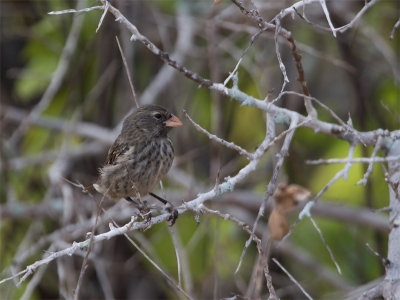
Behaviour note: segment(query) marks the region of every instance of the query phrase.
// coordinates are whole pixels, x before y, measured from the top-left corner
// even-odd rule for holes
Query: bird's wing
[[[113,145],[109,149],[105,165],[114,165],[122,161],[125,161],[124,157],[129,153],[132,153],[134,149],[134,146],[131,146],[122,140],[120,136],[115,140],[115,141]]]

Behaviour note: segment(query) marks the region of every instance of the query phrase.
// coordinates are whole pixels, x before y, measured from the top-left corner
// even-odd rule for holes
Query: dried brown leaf
[[[280,182],[274,194],[275,202],[275,209],[285,214],[291,210],[301,202],[308,200],[311,194],[309,190],[299,185],[295,184],[291,184],[289,185],[285,182]]]
[[[269,217],[268,224],[269,231],[270,233],[270,237],[275,240],[280,240],[288,233],[289,229],[289,224],[285,216],[279,211],[275,209],[271,212],[271,213]]]

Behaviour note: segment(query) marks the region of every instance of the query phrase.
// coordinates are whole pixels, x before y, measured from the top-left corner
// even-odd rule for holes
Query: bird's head
[[[128,116],[124,122],[123,131],[127,130],[128,131],[132,130],[133,128],[142,132],[149,136],[154,137],[165,137],[170,129],[174,127],[179,127],[183,124],[180,119],[171,113],[167,111],[164,107],[156,105],[145,105],[140,107],[134,112],[129,116]]]

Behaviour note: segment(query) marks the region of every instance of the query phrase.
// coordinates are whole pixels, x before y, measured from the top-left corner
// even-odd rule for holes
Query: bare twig
[[[169,65],[176,69],[182,73],[187,77],[192,80],[198,83],[202,86],[209,87],[213,84],[210,80],[206,79],[182,66],[175,60],[171,59],[168,53],[161,50],[146,37],[140,33],[136,26],[129,22],[124,15],[122,15],[120,11],[112,5],[109,6],[109,11],[116,17],[116,21],[123,23],[126,25],[131,34],[131,40],[137,40],[141,42],[144,46],[154,54],[158,56],[162,60]],[[106,1],[102,0],[103,4]]]
[[[307,5],[315,3],[320,2],[320,0],[301,0],[286,8],[280,11],[279,15],[281,18],[285,17],[289,15],[293,15],[293,12],[302,8],[303,8],[303,12],[306,6]]]
[[[124,235],[131,244],[149,261],[161,274],[165,277],[172,287],[176,288],[179,291],[189,299],[194,299],[193,297],[189,295],[186,291],[183,290],[181,286],[176,283],[174,279],[170,276],[160,267],[141,249],[133,239],[129,237],[127,233],[124,233]],[[113,225],[110,223],[111,230],[114,230],[116,228],[122,228],[120,227],[113,227],[119,225],[114,222],[113,221]]]
[[[26,300],[31,299],[32,294],[37,286],[40,282],[47,268],[47,264],[43,266],[42,265],[27,285],[24,293],[21,297],[20,300]]]
[[[334,177],[330,180],[328,184],[326,184],[314,198],[306,204],[299,214],[297,221],[292,225],[289,231],[282,241],[281,242],[288,238],[290,235],[294,227],[298,226],[297,225],[305,216],[311,218],[311,210],[313,206],[327,189],[333,185],[336,181],[343,177],[344,180],[347,180],[348,173],[352,165],[352,162],[349,162],[353,157],[355,149],[356,144],[350,144],[349,149],[348,155],[347,159],[348,161],[343,169],[336,173]]]
[[[111,4],[107,1],[103,1],[104,5],[103,9],[103,13],[99,21],[98,25],[96,29],[96,33],[98,32],[108,11],[108,9],[110,5]]]
[[[389,216],[389,221],[391,225],[388,243],[387,259],[390,263],[385,266],[386,271],[382,294],[388,298],[388,299],[397,297],[400,284],[399,278],[400,258],[400,252],[398,251],[400,243],[400,226],[399,228],[400,220],[400,160],[388,164],[388,174],[387,179],[389,187],[390,206],[391,210]],[[388,156],[396,156],[400,155],[400,140],[395,140],[391,146],[388,153]]]
[[[296,79],[300,82],[302,89],[302,91],[305,96],[310,96],[310,95],[305,77],[304,70],[302,65],[301,56],[298,52],[296,44],[292,36],[290,35],[286,38],[289,43],[296,66],[298,73],[298,79]],[[313,119],[317,119],[317,112],[314,107],[313,107],[310,99],[306,97],[304,97],[304,102],[306,110],[309,116],[313,118]]]
[[[400,18],[399,18],[393,27],[393,28],[390,35],[389,39],[391,40],[395,39],[394,38],[395,33],[400,26]]]
[[[197,130],[203,133],[209,137],[209,139],[214,141],[228,148],[232,149],[236,151],[240,154],[246,156],[247,159],[251,160],[253,156],[254,155],[248,152],[248,151],[244,149],[232,142],[228,142],[225,140],[220,138],[215,135],[210,133],[198,124],[189,116],[185,110],[183,112],[186,117],[193,125]]]
[[[373,162],[371,161],[368,165],[367,171],[365,173],[363,177],[364,178],[357,182],[357,185],[361,184],[366,185],[367,183],[368,178],[372,171],[373,167]],[[373,159],[376,157],[376,154],[379,149],[380,149],[382,141],[382,136],[379,136],[375,146],[372,154],[370,158]],[[400,160],[400,157],[399,158]]]
[[[79,299],[79,295],[80,287],[81,287],[84,275],[88,266],[89,255],[92,249],[93,243],[93,239],[98,222],[100,214],[102,210],[102,203],[104,199],[104,195],[99,202],[95,220],[91,231],[88,245],[87,249],[81,268],[77,284],[73,294],[74,300],[78,300]]]
[[[137,107],[139,107],[139,104],[136,95],[134,87],[127,63],[126,58],[123,51],[118,38],[116,35],[116,40],[121,56],[123,62],[127,75],[128,79],[132,94],[133,99],[136,106]]]
[[[14,132],[9,140],[10,145],[14,146],[27,129],[29,124],[33,121],[37,119],[40,115],[49,105],[60,88],[63,80],[68,70],[72,56],[76,48],[83,21],[83,15],[76,15],[73,20],[72,26],[62,52],[56,69],[52,75],[50,83],[39,102],[35,106]],[[84,1],[77,1],[77,12],[81,9],[85,3]]]
[[[111,144],[116,137],[112,130],[106,128],[92,123],[86,122],[75,122],[69,126],[67,125],[69,124],[68,120],[60,118],[47,116],[40,116],[36,119],[30,123],[49,129],[54,130],[58,130],[67,133],[73,133],[85,137],[95,139],[103,143],[107,144]],[[6,120],[9,120],[15,122],[21,122],[29,117],[29,113],[23,110],[11,107],[2,106],[2,112],[4,112]]]
[[[316,102],[316,103],[327,111],[328,111],[331,116],[347,131],[351,133],[361,142],[363,142],[362,139],[356,130],[351,126],[350,126],[343,121],[335,112],[326,105],[317,99],[317,98],[302,94],[292,91],[283,91],[285,92],[281,92],[277,99],[281,98],[284,95],[296,95],[300,97],[304,97],[304,99],[310,100]]]
[[[306,297],[311,300],[313,299],[305,290],[299,282],[291,275],[287,269],[282,266],[277,259],[273,258],[272,259],[278,266],[289,278],[294,284],[296,284]]]
[[[285,261],[288,260],[292,260],[297,266],[302,265],[308,270],[308,274],[312,277],[311,272],[320,279],[323,279],[337,290],[350,291],[354,289],[353,285],[331,268],[327,266],[316,258],[313,254],[301,248],[288,240],[284,243],[280,243],[276,250],[279,256],[285,257]]]
[[[269,266],[267,261],[264,266],[264,275],[266,279],[267,285],[268,290],[270,294],[268,298],[268,300],[279,300],[279,298],[277,295],[272,283],[272,278],[269,271]]]
[[[171,59],[167,53],[159,49],[133,25],[114,7],[107,1],[102,1],[104,5],[100,7],[104,11],[101,17],[98,28],[100,27],[107,12],[111,13],[130,30],[133,39],[138,40],[162,60],[192,80],[210,89],[231,97],[245,105],[254,106],[268,112],[269,116],[275,117],[278,113],[296,121],[296,127],[303,126],[324,133],[339,136],[344,139],[351,141],[352,147],[359,139],[370,145],[375,145],[374,153],[368,162],[369,166],[364,178],[368,177],[370,168],[377,158],[375,157],[378,146],[383,136],[378,130],[369,132],[359,132],[353,129],[351,124],[347,124],[339,119],[339,126],[330,123],[318,121],[312,107],[307,105],[312,101],[308,91],[300,56],[297,51],[295,42],[290,33],[280,26],[280,21],[284,14],[280,14],[275,24],[269,23],[262,19],[256,7],[252,12],[241,6],[241,10],[257,22],[261,28],[253,38],[257,38],[264,30],[274,30],[274,36],[276,40],[277,55],[279,55],[278,37],[283,36],[289,42],[299,75],[299,80],[302,86],[304,99],[309,117],[305,117],[293,111],[278,107],[268,102],[251,97],[240,91],[235,83],[231,90],[224,85],[216,83],[201,76],[187,69],[177,62]],[[289,135],[294,134],[294,127],[276,137],[269,133],[262,144],[253,154],[239,147],[236,151],[245,151],[244,155],[249,159],[249,163],[234,176],[225,178],[221,183],[217,183],[215,188],[207,192],[202,193],[178,208],[180,214],[189,210],[200,210],[205,202],[233,189],[242,181],[255,170],[264,154],[279,138],[286,136],[285,143],[289,139],[287,147],[290,143]],[[118,235],[142,228],[142,224],[133,220],[121,228],[111,228],[107,233],[96,235],[92,234],[90,239],[68,246],[63,250],[53,253],[34,264],[19,272],[17,277],[22,275],[21,282],[27,278],[31,273],[63,255],[70,255],[84,252],[79,249],[90,247],[92,243],[100,242]],[[350,149],[345,168],[335,176],[325,188],[327,188],[341,177],[346,178],[349,169],[356,159],[352,159],[354,150]],[[283,146],[272,178],[268,186],[265,201],[270,198],[280,168],[279,163],[283,162]],[[163,214],[151,220],[150,224],[143,225],[147,227],[164,221],[170,216]],[[310,213],[310,208],[326,189],[324,189],[303,212],[314,223]],[[69,10],[65,13],[74,13],[87,12],[95,9],[90,8],[82,10]],[[267,265],[264,273],[268,284],[272,284]],[[295,4],[303,7],[308,3],[318,2],[304,0]],[[73,239],[80,238],[75,236],[81,232],[77,224],[73,224],[75,229],[78,233],[74,233]],[[392,138],[399,136],[400,131],[394,131],[387,137]],[[240,64],[240,59],[229,78],[234,78],[236,71]],[[84,273],[83,264],[78,285],[78,291]],[[393,180],[392,188],[398,192],[398,183]],[[215,136],[221,144],[233,144]],[[251,228],[247,228],[250,232],[250,239],[256,236]],[[180,281],[172,286],[179,291]],[[284,95],[285,83],[279,96]],[[94,224],[91,218],[90,222],[85,220],[85,224]],[[243,57],[251,45],[251,42],[242,55]],[[211,134],[206,131],[201,131],[211,138]],[[327,18],[329,24],[329,12],[325,11]],[[392,161],[393,156],[389,156],[386,161]],[[316,228],[324,242],[322,233]],[[219,217],[225,217],[218,210]],[[324,0],[319,0],[321,4],[326,4]],[[180,269],[179,254],[178,259],[178,269]],[[47,243],[50,239],[49,234],[46,238]],[[268,286],[272,295],[274,290]],[[331,25],[334,34],[336,29]],[[389,183],[393,178],[388,176]],[[265,208],[261,209],[263,215]],[[69,251],[64,252],[67,248]]]
[[[286,83],[289,83],[289,80],[287,75],[286,68],[283,62],[282,61],[279,49],[278,37],[281,29],[280,23],[280,19],[278,17],[276,20],[276,25],[274,37],[275,43],[275,50],[276,54],[279,64],[279,66],[283,75],[285,84]],[[283,91],[283,88],[282,89]]]
[[[343,274],[342,273],[341,269],[334,256],[333,252],[325,239],[321,231],[312,217],[310,216],[309,218],[312,223],[314,227],[317,231],[323,243],[329,254],[331,259],[335,265],[337,270],[339,274]]]
[[[400,156],[389,156],[387,157],[370,157],[339,159],[325,159],[311,160],[307,160],[306,163],[312,165],[333,164],[337,164],[358,163],[366,163],[370,164],[379,163],[392,162],[400,160]]]
[[[224,220],[228,220],[236,224],[249,234],[250,238],[256,245],[258,253],[262,255],[263,251],[261,244],[261,240],[253,231],[249,225],[235,217],[231,215],[226,213],[224,214],[217,210],[213,210],[208,208],[204,205],[200,205],[199,210],[208,214],[216,215]]]
[[[258,10],[252,1],[244,2],[237,0],[232,0],[233,3],[239,8],[242,13],[250,18],[257,23],[260,28],[267,29],[265,28],[271,29],[275,29],[275,25],[264,20],[261,16]]]
[[[260,16],[259,12],[255,9],[250,10],[243,6],[243,5],[240,1],[232,0],[233,3],[239,7],[242,12],[258,23],[263,30],[264,31],[273,29],[275,32],[274,38],[275,40],[276,52],[280,68],[284,77],[284,83],[281,91],[283,91],[285,87],[285,83],[289,82],[286,73],[286,69],[280,58],[280,54],[278,44],[278,34],[284,36],[289,43],[296,66],[299,75],[298,80],[301,84],[303,92],[306,96],[310,95],[308,90],[300,55],[298,53],[296,44],[290,32],[284,29],[280,25],[281,15],[277,15],[274,19],[276,25],[267,22],[262,18]],[[305,105],[308,115],[315,119],[317,118],[317,112],[313,107],[309,99],[305,98]]]
[[[334,37],[336,37],[336,29],[333,24],[330,17],[329,11],[326,4],[326,0],[320,0],[320,3],[326,18],[330,28]]]
[[[84,13],[96,10],[104,10],[104,6],[95,6],[91,7],[82,9],[70,9],[59,11],[53,11],[47,13],[50,15],[58,15],[74,13]]]
[[[338,32],[342,33],[353,27],[356,22],[364,15],[369,8],[376,4],[380,0],[372,0],[368,2],[366,0],[365,3],[366,3],[363,7],[351,20],[348,24],[342,26],[335,29],[330,23],[328,28],[320,25],[316,27],[328,31],[332,31],[332,33]],[[305,0],[297,2],[291,6],[286,8],[280,12],[279,16],[282,18],[288,15],[292,14],[301,8],[304,10],[305,6],[312,3],[324,1],[325,0]],[[306,19],[304,15],[299,15],[310,24],[315,25]],[[324,11],[324,12],[326,16],[326,12]],[[328,22],[329,24],[329,19]]]
[[[147,38],[140,33],[137,28],[124,17],[118,9],[110,5],[109,10],[116,18],[116,20],[124,24],[131,33],[133,38],[141,42],[154,54],[160,57],[160,59],[180,72],[190,79],[200,84],[200,85],[219,92],[224,95],[231,97],[244,105],[250,106],[254,106],[260,109],[277,113],[281,113],[290,117],[296,114],[298,117],[300,122],[304,120],[305,117],[293,111],[278,107],[270,103],[266,103],[262,100],[259,100],[240,91],[238,88],[232,89],[227,88],[223,84],[215,83],[189,70],[170,58],[168,54],[157,47]],[[344,136],[340,135],[344,130],[340,127],[324,122],[315,119],[313,122],[305,125],[305,127],[310,128],[318,132],[337,136],[346,140],[354,138],[353,136],[348,134]],[[361,132],[353,131],[358,134],[358,136],[362,138],[363,143],[369,145],[376,143],[377,135],[375,131],[367,132]],[[294,40],[290,36],[289,32],[282,28],[281,33],[293,47]],[[275,25],[265,22],[263,24],[265,29],[275,29]],[[306,86],[304,80],[301,80],[301,70],[299,70],[299,80],[302,81],[303,94],[308,95],[304,91]],[[393,136],[400,135],[400,130],[392,131]],[[312,107],[308,109],[312,112]],[[294,52],[292,48],[292,53],[298,53]]]
[[[181,267],[181,262],[180,251],[181,249],[179,241],[178,243],[178,238],[174,227],[169,226],[168,230],[171,236],[174,247],[177,264],[178,282],[178,286],[182,287],[181,272],[182,274]]]
[[[336,175],[330,180],[328,184],[324,186],[324,187],[309,203],[315,202],[321,197],[324,192],[338,180],[343,177],[344,180],[347,180],[348,173],[352,165],[351,161],[354,155],[355,148],[355,144],[350,144],[348,155],[347,159],[348,161],[343,169],[336,173]]]
[[[262,244],[261,240],[254,232],[254,230],[251,230],[250,226],[229,214],[223,214],[220,212],[216,210],[212,210],[208,208],[203,205],[202,205],[198,208],[203,212],[207,212],[205,213],[216,215],[225,220],[229,220],[237,224],[238,225],[245,231],[250,235],[249,239],[255,242],[257,250],[259,254],[259,256],[263,256],[264,252],[262,248]],[[267,281],[268,289],[270,292],[270,298],[268,299],[278,299],[274,288],[272,284],[272,279],[270,275],[268,267],[268,263],[266,263],[264,267],[265,276]]]
[[[335,30],[341,33],[342,33],[346,31],[350,28],[360,19],[369,8],[376,4],[379,0],[372,0],[370,1],[365,3],[364,7],[353,17],[349,23],[338,28]]]
[[[342,68],[350,73],[354,73],[356,70],[354,67],[345,61],[327,54],[308,45],[297,41],[297,48],[303,52],[322,60],[326,61],[337,67]],[[251,40],[255,37],[261,36],[261,33],[264,33],[265,31],[260,30],[251,26],[243,24],[238,24],[227,21],[219,20],[215,23],[219,26],[234,32],[243,32],[253,35],[249,43],[250,45]],[[265,34],[267,39],[273,39],[274,35],[269,34]],[[223,84],[226,85],[226,79]],[[286,40],[286,44],[290,44]],[[230,71],[230,78],[232,74]]]
[[[263,201],[259,209],[258,214],[254,222],[253,227],[253,233],[255,232],[258,223],[260,219],[264,214],[266,205],[271,196],[272,196],[275,189],[276,182],[285,157],[289,148],[292,139],[294,135],[294,129],[297,128],[297,123],[298,121],[295,117],[291,122],[289,129],[291,130],[286,136],[282,147],[278,155],[278,160],[275,166],[273,174],[271,179],[267,187],[267,191]],[[236,273],[238,272],[241,266],[244,257],[250,243],[250,237],[246,242],[241,254],[238,265],[235,272]],[[266,142],[269,144],[271,144],[269,136],[267,136],[263,143]]]
[[[185,60],[192,47],[192,41],[197,29],[194,22],[188,17],[186,12],[185,3],[179,3],[177,9],[178,14],[176,28],[177,26],[177,38],[174,46],[174,50],[170,56],[182,64]],[[163,65],[154,77],[150,84],[146,88],[141,95],[140,99],[142,104],[148,104],[153,103],[157,96],[170,86],[171,82],[178,73],[167,65]]]
[[[369,244],[370,243],[366,243],[366,247],[378,258],[379,258],[379,259],[384,267],[386,267],[389,263],[390,265],[390,261],[372,248]]]
[[[114,299],[113,294],[111,283],[107,273],[105,269],[104,264],[105,263],[101,262],[96,261],[98,262],[93,263],[93,267],[94,267],[96,271],[96,275],[99,281],[101,289],[103,290],[104,298],[107,299]]]
[[[243,58],[244,57],[240,57],[233,71],[229,73],[229,76],[224,80],[223,85],[226,86],[227,84],[233,77],[236,73],[241,62],[242,62]],[[247,48],[242,55],[246,52]]]

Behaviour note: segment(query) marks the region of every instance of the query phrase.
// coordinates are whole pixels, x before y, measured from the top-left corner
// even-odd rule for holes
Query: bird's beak
[[[166,121],[165,122],[165,126],[168,127],[178,127],[183,125],[182,121],[179,118],[172,114],[172,116]]]

